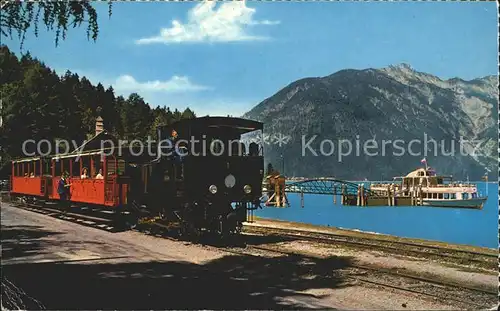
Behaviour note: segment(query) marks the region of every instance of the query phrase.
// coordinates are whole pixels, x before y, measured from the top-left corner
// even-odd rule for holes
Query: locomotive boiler
[[[164,220],[180,223],[182,232],[186,234],[199,234],[206,232],[224,235],[238,233],[247,217],[247,210],[259,207],[264,169],[263,149],[256,142],[244,143],[241,137],[248,133],[263,131],[263,123],[239,118],[219,117],[202,117],[197,119],[182,120],[171,125],[158,128],[158,136],[157,157],[146,170],[145,176],[147,180],[147,208],[157,211]]]

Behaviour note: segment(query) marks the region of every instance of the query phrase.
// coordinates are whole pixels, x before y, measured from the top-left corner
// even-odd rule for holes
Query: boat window
[[[438,194],[438,199],[443,199],[443,194],[441,193]]]
[[[433,193],[433,198],[436,199],[437,199],[437,193]]]
[[[477,197],[477,193],[472,193],[472,198],[476,198]]]
[[[451,193],[450,195],[450,199],[456,199],[456,194],[455,193]]]
[[[469,194],[467,193],[462,193],[462,199],[468,199],[469,198]]]
[[[449,199],[450,195],[449,193],[444,193],[443,196],[444,199]]]

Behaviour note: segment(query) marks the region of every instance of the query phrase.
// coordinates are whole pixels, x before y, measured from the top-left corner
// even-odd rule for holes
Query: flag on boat
[[[426,163],[426,161],[427,163],[426,158],[423,158],[421,161],[421,163]]]

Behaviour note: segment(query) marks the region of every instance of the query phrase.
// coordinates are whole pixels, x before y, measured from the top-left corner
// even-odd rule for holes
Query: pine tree
[[[31,149],[22,151],[23,142],[29,139],[37,140],[46,139],[52,142],[56,139],[74,140],[78,144],[95,135],[95,120],[99,113],[103,117],[106,129],[120,139],[144,139],[149,135],[156,136],[156,127],[169,124],[182,119],[195,117],[194,112],[187,107],[182,113],[177,109],[173,112],[166,106],[152,109],[139,94],[133,93],[126,99],[122,96],[115,96],[112,86],[107,89],[100,83],[95,86],[85,77],[80,77],[75,73],[68,71],[60,77],[42,62],[27,53],[19,58],[5,46],[0,46],[0,78],[2,82],[0,89],[2,96],[1,108],[0,147],[0,167],[13,158],[26,156],[26,152],[33,152],[34,144],[27,144]],[[98,107],[103,108],[98,112]]]

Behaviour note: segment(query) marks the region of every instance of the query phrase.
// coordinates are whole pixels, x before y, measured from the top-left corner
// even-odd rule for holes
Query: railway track
[[[395,254],[408,255],[421,258],[440,260],[445,260],[449,262],[464,265],[472,265],[490,270],[498,270],[498,255],[480,252],[475,252],[466,250],[462,250],[402,241],[390,241],[382,239],[357,237],[331,233],[320,233],[301,230],[270,227],[244,226],[244,232],[270,235],[276,235],[289,238],[314,242],[318,243],[351,246],[365,249],[386,251]]]
[[[341,277],[356,282],[398,291],[402,291],[441,301],[449,301],[459,308],[466,309],[490,308],[498,302],[498,292],[493,290],[454,283],[429,277],[424,277],[404,272],[352,263],[349,267],[336,272]],[[212,247],[225,252],[245,256],[265,257],[280,256],[297,256],[309,260],[319,260],[325,257],[283,249],[284,245],[278,246],[259,246],[246,244],[249,238],[247,234],[243,234],[243,240],[238,239],[236,247],[232,246],[227,247],[208,242],[205,246]],[[112,225],[113,220],[85,215],[85,209],[79,213],[64,212],[56,208],[35,204],[25,203],[23,204],[12,204],[19,208],[88,226],[109,231],[117,231],[117,227]],[[296,230],[285,230],[265,228],[258,233],[267,235],[272,234],[291,238],[328,244],[345,242],[372,248],[380,246],[372,244],[370,239],[352,240],[340,235],[324,237],[324,234],[312,233]],[[168,226],[160,224],[154,224],[141,231],[154,236],[175,240],[179,240],[177,236],[170,234]],[[393,246],[379,245],[385,250],[395,250],[397,243],[392,241]],[[423,256],[429,256],[429,251],[412,250]],[[400,243],[404,245],[426,247],[421,245],[410,243]],[[464,251],[463,253],[477,255],[485,254]],[[455,258],[449,254],[445,258]],[[386,242],[388,241],[375,240],[379,242]],[[90,213],[94,211],[86,210]]]
[[[445,301],[453,303],[454,307],[462,309],[489,309],[498,302],[498,293],[493,290],[462,285],[432,278],[428,278],[383,268],[366,266],[353,263],[348,267],[336,272],[338,276],[358,283],[362,283],[397,291],[402,291],[418,295],[441,302]],[[228,248],[223,250],[233,254],[245,256],[271,256],[273,253],[284,256],[297,256],[314,261],[326,258],[293,251],[289,251],[274,247],[252,246],[247,244],[246,248]]]
[[[445,260],[459,264],[472,264],[476,266],[493,270],[498,269],[498,255],[454,249],[408,242],[402,241],[388,241],[383,239],[355,237],[329,233],[321,233],[301,230],[267,227],[245,226],[243,232],[278,236],[297,240],[301,240],[330,245],[336,245],[340,244],[350,246],[354,246],[358,248],[375,249],[389,252],[393,254],[409,255],[420,258]],[[69,221],[113,232],[129,229],[129,225],[124,225],[117,222],[110,211],[89,207],[81,207],[74,209],[70,212],[66,212],[61,210],[54,204],[48,206],[41,202],[37,204],[31,203],[18,203],[10,202],[17,207]],[[149,226],[162,227],[163,232],[167,231],[169,227],[158,223],[146,225]],[[102,217],[91,216],[99,212],[104,215]]]
[[[88,215],[96,212],[96,209],[87,207],[77,208],[73,208],[71,212],[62,211],[62,210],[58,208],[57,204],[51,204],[47,206],[44,204],[10,202],[11,205],[21,209],[53,217],[59,219],[76,223],[82,225],[92,227],[111,232],[116,232],[128,229],[114,219],[113,218],[113,214],[106,211],[101,211],[104,217],[99,217]]]

